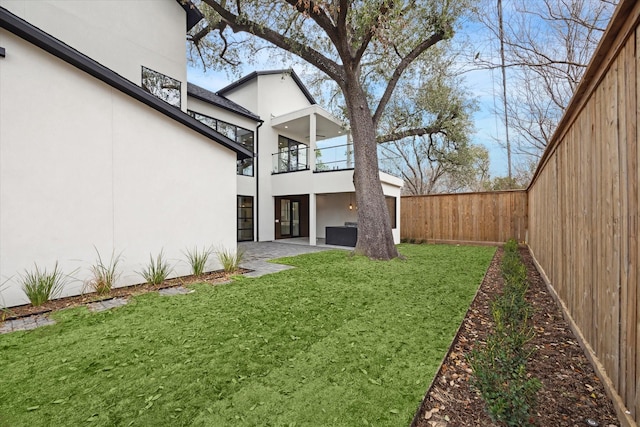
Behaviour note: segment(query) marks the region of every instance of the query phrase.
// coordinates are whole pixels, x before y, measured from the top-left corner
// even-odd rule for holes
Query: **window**
[[[177,80],[156,71],[150,69],[143,66],[142,69],[142,88],[158,98],[178,108],[181,106],[181,83]]]
[[[237,127],[236,130],[236,141],[249,150],[249,151],[254,152],[254,132],[243,128]],[[237,174],[247,176],[254,176],[253,166],[254,162],[253,158],[249,158],[242,160],[238,160],[237,165]]]
[[[308,169],[307,156],[308,148],[306,145],[291,139],[279,135],[278,146],[278,153],[273,154],[273,173],[283,173],[304,170]]]
[[[385,196],[385,199],[389,213],[391,225],[392,228],[397,228],[396,219],[396,198],[394,197],[389,196]]]
[[[237,241],[254,241],[253,224],[253,196],[237,196]]]
[[[215,130],[217,130],[217,120],[211,117],[194,112],[195,111],[188,110],[188,113],[197,120]]]
[[[240,144],[252,152],[254,152],[254,132],[250,130],[201,114],[188,109],[188,113],[197,120],[217,131],[228,138]],[[237,160],[237,174],[245,176],[253,176],[254,172],[253,170],[254,158],[249,158],[247,159]]]

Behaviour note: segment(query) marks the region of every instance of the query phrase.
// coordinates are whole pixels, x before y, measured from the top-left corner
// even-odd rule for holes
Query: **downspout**
[[[254,171],[256,183],[255,213],[255,224],[256,232],[255,241],[258,242],[259,240],[259,168],[258,170],[259,158],[258,154],[259,152],[259,128],[263,125],[264,121],[260,120],[256,128],[256,135],[254,147],[255,147],[254,154]]]

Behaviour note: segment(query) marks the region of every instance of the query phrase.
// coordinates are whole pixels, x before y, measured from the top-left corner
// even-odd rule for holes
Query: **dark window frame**
[[[278,170],[271,172],[275,174],[295,172],[300,171],[309,170],[310,167],[309,162],[309,147],[308,145],[293,139],[279,134],[278,137],[278,152],[274,154],[278,157]],[[304,153],[304,167],[300,167],[300,153]],[[280,147],[281,142],[286,142],[287,147]],[[286,164],[282,165],[279,163],[286,159]]]
[[[249,196],[237,195],[237,241],[254,241],[254,196]],[[250,230],[251,238],[241,238],[241,232]],[[250,227],[241,227],[241,221],[250,221]],[[250,216],[243,216],[247,209],[249,209]],[[251,206],[245,206],[245,204],[250,200]]]
[[[234,137],[232,138],[224,133],[223,134],[254,153],[255,153],[255,132],[249,129],[221,120],[215,118],[205,114],[200,113],[196,111],[188,109],[187,113],[200,122],[221,133],[219,129],[219,123],[234,129]],[[254,163],[255,165],[254,158],[238,159],[237,162],[237,175],[251,177],[255,176]],[[251,144],[247,144],[242,140],[242,136],[246,135],[251,134]],[[215,126],[211,126],[211,124],[207,122],[209,120],[215,122]],[[245,173],[243,172],[250,169],[250,173]],[[241,134],[240,130],[246,133]]]

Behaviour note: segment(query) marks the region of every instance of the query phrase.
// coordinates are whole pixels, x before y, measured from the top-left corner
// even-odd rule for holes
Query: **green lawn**
[[[294,426],[404,426],[409,424],[496,250],[488,247],[401,245],[400,250],[407,259],[382,262],[349,256],[346,251],[331,251],[284,259],[298,268],[256,279],[240,277],[234,283],[220,286],[195,285],[196,293],[165,298],[153,292],[133,299],[127,306],[107,312],[89,313],[85,307],[62,311],[54,315],[59,324],[31,331],[0,335],[0,426],[74,426],[79,425],[134,426],[229,426],[233,425]]]

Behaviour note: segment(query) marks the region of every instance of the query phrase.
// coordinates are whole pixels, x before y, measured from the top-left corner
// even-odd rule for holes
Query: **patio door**
[[[275,239],[302,237],[308,236],[308,196],[285,196],[275,198],[276,206],[275,219],[276,217],[275,232]]]
[[[283,198],[280,201],[280,238],[289,238],[300,237],[300,201]]]

